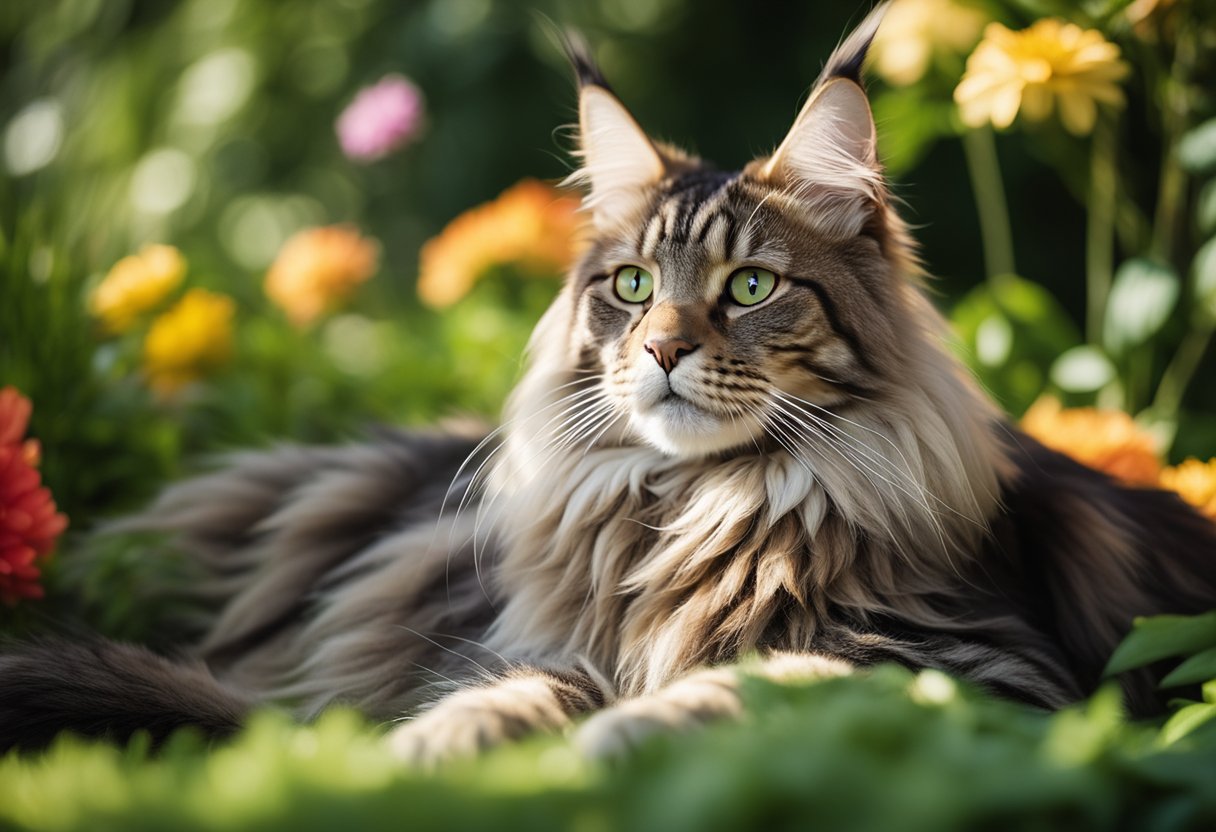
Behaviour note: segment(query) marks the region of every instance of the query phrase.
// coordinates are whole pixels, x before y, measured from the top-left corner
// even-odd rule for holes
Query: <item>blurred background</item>
[[[373,422],[418,423],[469,412],[491,421],[519,372],[522,344],[576,249],[572,200],[550,187],[569,172],[575,89],[551,34],[554,23],[584,30],[616,91],[649,132],[733,169],[782,138],[828,52],[869,7],[858,0],[789,4],[716,0],[293,0],[6,0],[0,13],[0,379],[32,401],[41,475],[75,534],[139,502],[213,452],[282,439],[325,441],[354,437]],[[957,326],[959,352],[1015,419],[1045,394],[1066,406],[1098,406],[1133,416],[1163,463],[1216,453],[1216,390],[1209,344],[1216,315],[1216,232],[1215,11],[1211,0],[976,0],[897,0],[869,72],[882,157],[922,245],[936,300]],[[134,568],[117,553],[87,591],[99,598],[126,584]],[[1011,114],[992,101],[1005,64],[1022,70]],[[43,564],[51,580],[73,581],[55,562]],[[1001,35],[1034,31],[1016,44]]]

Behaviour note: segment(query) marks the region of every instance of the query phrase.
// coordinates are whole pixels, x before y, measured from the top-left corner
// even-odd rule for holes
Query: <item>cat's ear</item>
[[[579,81],[579,150],[583,166],[569,180],[585,185],[587,193],[584,203],[599,228],[608,229],[627,219],[643,205],[647,188],[662,179],[667,171],[664,157],[608,86],[590,57],[585,44],[576,36],[568,33],[565,39],[566,50]]]
[[[876,8],[830,57],[808,100],[781,144],[761,169],[761,177],[779,182],[817,208],[830,206],[836,213],[847,208],[845,216],[851,215],[859,227],[883,195],[883,179],[877,155],[875,125],[867,97],[860,80],[861,66],[886,9],[886,3]]]

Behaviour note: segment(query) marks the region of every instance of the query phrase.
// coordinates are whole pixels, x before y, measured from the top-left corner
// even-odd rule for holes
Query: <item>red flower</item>
[[[0,602],[11,605],[24,598],[40,598],[43,594],[39,564],[49,558],[56,539],[67,526],[67,518],[59,513],[48,489],[41,486],[40,476],[35,467],[39,447],[35,441],[22,441],[31,410],[30,401],[11,387],[0,388]]]

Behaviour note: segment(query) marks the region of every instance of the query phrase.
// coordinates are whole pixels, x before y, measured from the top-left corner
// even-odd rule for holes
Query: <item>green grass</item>
[[[692,736],[658,739],[624,761],[608,765],[583,761],[562,738],[541,738],[427,775],[404,769],[387,755],[376,728],[345,711],[330,712],[310,727],[294,726],[279,714],[263,713],[232,743],[208,750],[191,735],[178,735],[155,757],[138,738],[127,750],[65,738],[45,755],[0,759],[0,826],[55,830],[404,829],[635,830],[840,829],[1200,829],[1216,824],[1216,732],[1199,730],[1169,745],[1155,726],[1125,722],[1113,687],[1076,707],[1050,716],[989,698],[937,674],[884,667],[863,676],[788,688],[757,682],[747,688],[748,716],[740,723],[718,725]]]

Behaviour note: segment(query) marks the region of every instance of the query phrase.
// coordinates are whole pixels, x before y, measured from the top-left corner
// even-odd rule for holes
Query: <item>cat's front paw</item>
[[[579,727],[574,736],[575,745],[584,756],[597,759],[622,757],[656,735],[686,733],[710,722],[739,716],[742,706],[737,690],[738,675],[728,668],[712,668],[697,672],[655,693],[619,703],[594,715]]]
[[[450,760],[470,757],[502,743],[518,738],[526,732],[502,714],[485,708],[453,706],[442,704],[396,727],[387,737],[390,750],[395,757],[408,765],[430,769]]]
[[[496,746],[519,739],[538,731],[560,729],[569,723],[569,719],[543,683],[529,677],[504,680],[492,686],[467,689],[449,696],[411,720],[403,723],[387,735],[390,751],[400,760],[415,767],[432,768],[450,760],[471,757]]]
[[[626,703],[594,714],[575,731],[573,740],[576,748],[584,756],[592,759],[609,760],[625,756],[654,736],[674,733],[689,726],[686,721],[673,722],[670,714],[655,713],[651,703]]]

